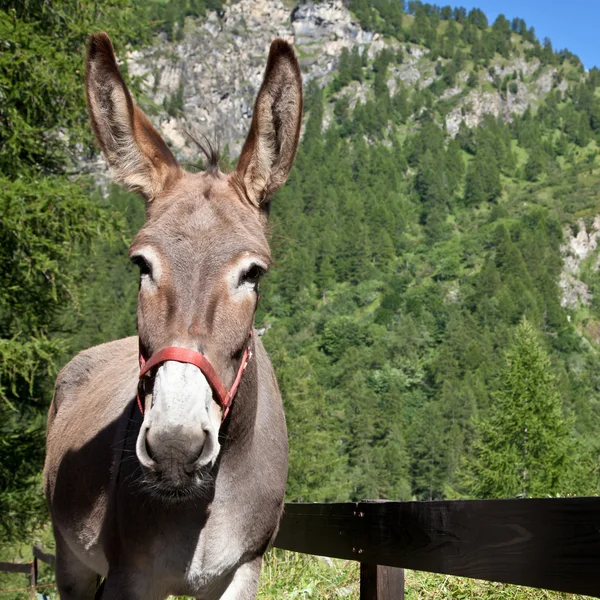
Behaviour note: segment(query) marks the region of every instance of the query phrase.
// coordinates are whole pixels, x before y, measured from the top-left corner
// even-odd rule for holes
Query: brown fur
[[[175,485],[158,477],[170,467],[154,472],[139,461],[138,445],[155,408],[152,393],[147,394],[145,416],[137,410],[138,338],[115,341],[81,352],[60,372],[49,416],[44,480],[57,544],[57,584],[62,600],[92,599],[97,573],[108,578],[102,592],[103,600],[122,598],[162,599],[169,594],[192,595],[205,599],[250,600],[255,596],[262,555],[275,533],[282,508],[287,468],[287,442],[281,400],[272,367],[258,337],[249,338],[253,357],[244,375],[230,415],[219,430],[219,457],[191,480],[203,483],[176,500],[155,493],[155,486]],[[250,132],[235,173],[225,174],[216,169],[194,175],[183,171],[162,139],[132,99],[119,72],[112,45],[106,33],[91,36],[87,56],[86,88],[90,121],[100,147],[118,181],[141,193],[147,202],[147,221],[134,239],[129,253],[154,260],[151,274],[143,278],[138,301],[139,341],[149,355],[171,344],[203,351],[227,387],[231,386],[252,326],[257,299],[241,265],[249,263],[270,266],[264,207],[271,194],[285,182],[294,158],[299,137],[302,102],[300,72],[291,46],[278,39],[272,45]],[[184,452],[187,438],[178,443],[181,427],[171,434]],[[213,413],[219,409],[214,400],[209,408]]]

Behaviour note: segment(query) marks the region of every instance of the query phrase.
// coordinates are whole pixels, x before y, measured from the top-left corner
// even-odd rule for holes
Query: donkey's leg
[[[71,550],[56,528],[54,532],[56,543],[56,577],[57,587],[61,600],[93,600],[97,585],[97,574],[80,561],[80,560]]]
[[[219,600],[254,600],[257,594],[261,568],[263,559],[261,555],[254,559],[240,566],[237,570],[231,582]]]

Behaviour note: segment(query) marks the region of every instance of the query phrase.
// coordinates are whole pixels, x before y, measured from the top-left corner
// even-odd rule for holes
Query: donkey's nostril
[[[190,444],[189,448],[187,466],[193,465],[200,457],[202,453],[206,440],[206,432],[202,429],[196,434],[196,435],[194,440]]]
[[[158,462],[153,451],[153,449],[150,442],[150,431],[148,430],[145,437],[144,441],[146,452],[148,456],[152,461],[157,462]]]

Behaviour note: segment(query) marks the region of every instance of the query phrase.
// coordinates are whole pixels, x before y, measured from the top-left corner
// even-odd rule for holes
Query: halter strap
[[[192,349],[173,346],[163,348],[147,360],[144,356],[140,346],[139,356],[140,368],[139,379],[140,381],[155,367],[167,361],[175,361],[194,365],[203,373],[217,397],[219,403],[223,409],[222,421],[226,418],[230,410],[232,401],[236,394],[244,371],[252,355],[248,344],[244,350],[241,362],[235,379],[229,392],[205,355]],[[144,413],[138,386],[137,402],[142,414]]]

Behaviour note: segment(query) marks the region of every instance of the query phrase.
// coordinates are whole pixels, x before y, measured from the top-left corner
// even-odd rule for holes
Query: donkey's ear
[[[115,180],[130,189],[139,192],[149,201],[155,199],[161,192],[181,175],[181,170],[171,151],[150,123],[145,115],[134,103],[118,68],[112,43],[104,32],[89,37],[86,65],[86,91],[88,110],[93,130],[98,143],[113,173]]]
[[[300,134],[303,101],[301,75],[297,59],[291,46],[282,39],[275,39],[271,46],[263,82],[256,100],[253,117],[249,133],[242,150],[236,170],[237,175],[251,201],[259,205],[284,184],[294,161]]]

